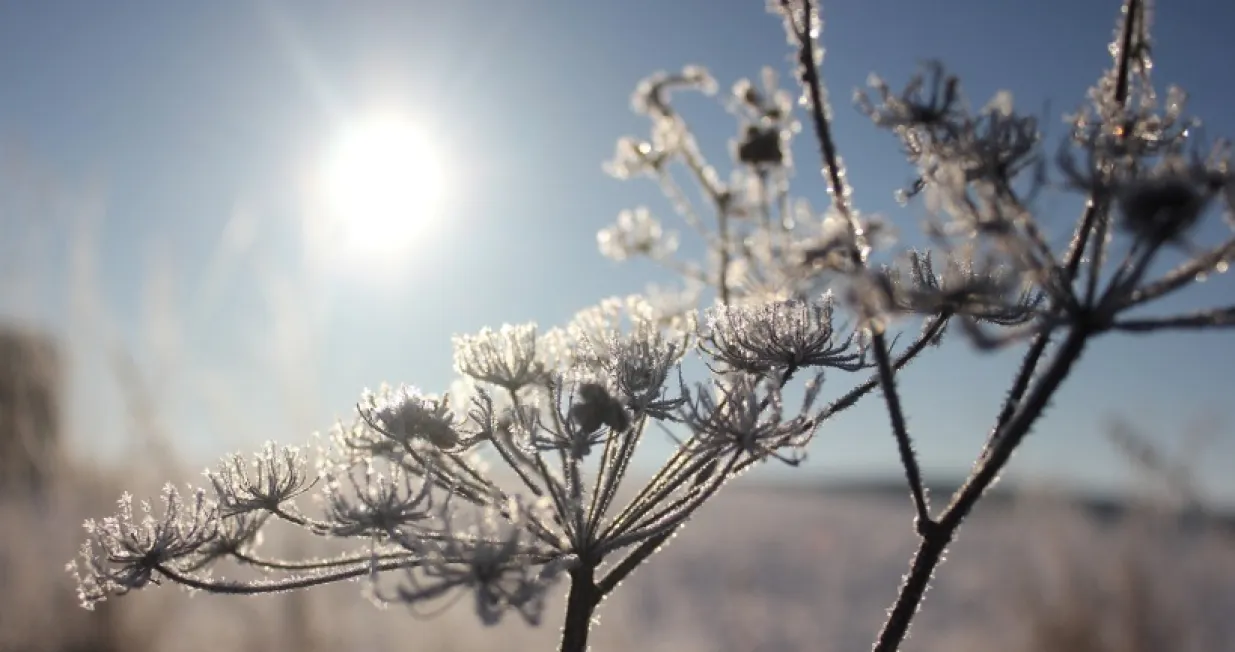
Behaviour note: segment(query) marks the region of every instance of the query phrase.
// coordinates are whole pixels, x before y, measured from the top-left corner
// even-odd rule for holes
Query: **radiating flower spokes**
[[[631,420],[622,402],[614,398],[603,385],[590,382],[571,382],[560,376],[550,391],[548,413],[544,416],[537,415],[536,426],[529,438],[532,446],[541,451],[564,451],[571,459],[580,460],[590,455],[594,447],[605,442],[609,437],[626,430],[631,426]]]
[[[327,521],[331,535],[342,537],[368,536],[376,540],[392,539],[409,546],[407,533],[429,519],[434,513],[433,482],[425,477],[415,477],[398,466],[392,466],[388,472],[379,471],[371,462],[359,473],[353,468],[341,477],[328,474],[323,492]],[[419,552],[413,545],[409,551]]]
[[[179,564],[191,564],[201,549],[215,540],[219,532],[219,514],[217,506],[206,498],[206,492],[201,489],[194,490],[187,504],[175,486],[168,484],[162,492],[163,514],[157,518],[150,503],[142,502],[139,514],[134,511],[132,495],[126,492],[119,501],[119,514],[99,521],[89,520],[84,525],[88,536],[80,551],[78,559],[67,567],[78,582],[78,595],[84,608],[90,609],[110,596],[121,595],[157,582],[161,567],[175,568]]]
[[[671,325],[667,328],[657,319],[655,310],[643,298],[631,296],[624,299],[609,299],[594,307],[577,314],[566,330],[574,354],[570,372],[580,380],[609,386],[628,409],[637,414],[648,414],[660,419],[670,415],[680,403],[680,398],[665,395],[668,382],[693,340],[695,328],[693,311],[684,316],[680,325]]]
[[[518,325],[507,324],[496,330],[486,328],[474,335],[458,335],[453,338],[456,371],[479,381],[493,384],[512,392],[543,383],[550,365],[538,353],[537,326],[532,323]]]
[[[758,459],[772,457],[792,466],[799,464],[805,457],[803,449],[820,423],[808,414],[817,399],[822,383],[822,374],[817,375],[807,386],[801,406],[796,416],[786,417],[781,388],[777,381],[743,373],[734,373],[715,377],[711,390],[700,384],[681,410],[680,418],[695,436],[685,446],[702,455],[711,455],[722,458],[732,452]]]
[[[899,266],[888,269],[894,290],[893,303],[897,309],[924,315],[958,315],[1001,326],[1018,326],[1033,318],[1045,299],[1045,295],[1009,266],[1002,266],[988,258],[978,263],[973,247],[967,245],[945,254],[945,262],[942,271],[936,271],[932,252],[909,251],[904,267]]]
[[[631,210],[624,210],[619,213],[616,224],[598,232],[597,240],[601,254],[607,258],[620,261],[635,255],[645,256],[654,260],[664,259],[672,255],[677,249],[679,244],[678,235],[671,231],[665,231],[660,222],[644,206]]]
[[[838,338],[834,321],[835,303],[831,294],[811,301],[791,300],[733,306],[717,306],[708,310],[706,327],[700,341],[700,349],[711,358],[732,370],[762,375],[774,370],[795,372],[799,369],[811,367],[830,367],[848,371],[858,371],[868,366],[862,352],[853,348],[853,333]]]
[[[317,479],[311,476],[306,458],[298,447],[290,446],[280,447],[273,442],[267,442],[260,453],[250,460],[238,453],[227,457],[213,470],[208,470],[205,474],[213,486],[224,517],[228,517],[255,511],[274,511],[280,509],[281,505],[310,490],[316,483]]]
[[[570,557],[526,543],[523,517],[528,507],[518,500],[512,500],[501,517],[491,511],[480,514],[471,526],[461,526],[458,515],[444,508],[441,513],[444,535],[433,545],[426,548],[424,561],[418,568],[406,570],[391,594],[375,586],[374,593],[380,601],[415,605],[441,598],[454,591],[473,592],[477,616],[486,625],[496,625],[507,611],[514,610],[530,624],[538,624],[543,613],[545,597],[571,563]]]
[[[444,450],[450,450],[463,446],[455,414],[451,411],[449,396],[440,397],[425,394],[415,387],[402,385],[391,391],[384,391],[379,396],[367,391],[358,406],[358,410],[364,421],[385,436],[402,445],[411,445],[423,442]]]

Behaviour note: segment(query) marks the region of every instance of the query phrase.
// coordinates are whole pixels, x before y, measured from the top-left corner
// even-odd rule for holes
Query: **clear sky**
[[[292,442],[346,414],[362,388],[389,380],[444,391],[452,378],[449,336],[509,321],[556,325],[601,297],[641,291],[649,281],[669,280],[647,265],[606,261],[596,251],[595,234],[625,208],[646,203],[667,220],[671,212],[649,183],[610,180],[600,169],[620,135],[645,133],[646,125],[629,110],[629,93],[647,73],[705,64],[724,88],[768,64],[789,71],[784,31],[760,0],[426,1],[223,0],[195,2],[0,1],[0,215],[6,231],[3,312],[63,334],[72,347],[72,440],[101,456],[113,456],[134,429],[126,419],[133,396],[117,390],[116,350],[135,357],[160,427],[186,455],[203,460],[271,438]],[[975,104],[1006,87],[1030,112],[1049,107],[1048,136],[1063,133],[1059,114],[1074,109],[1108,62],[1118,1],[845,0],[824,5],[825,78],[834,99],[836,137],[861,209],[888,215],[904,233],[915,234],[922,208],[897,209],[891,193],[911,177],[891,136],[873,129],[847,102],[872,70],[899,85],[922,59],[939,58],[958,74]],[[1189,428],[1216,427],[1223,441],[1204,449],[1198,468],[1211,491],[1234,499],[1235,415],[1231,393],[1235,343],[1230,334],[1100,340],[1014,464],[1019,474],[1108,486],[1129,476],[1100,434],[1107,419],[1120,414],[1148,429],[1173,451]],[[410,116],[432,142],[447,175],[444,193],[402,250],[340,256],[338,238],[306,255],[304,223],[322,211],[314,176],[350,126],[379,110]],[[953,476],[967,469],[984,436],[1015,361],[1014,355],[979,355],[958,342],[910,368],[902,386],[927,476]],[[1234,4],[1215,0],[1177,0],[1161,5],[1155,20],[1157,80],[1185,87],[1210,136],[1235,136]],[[799,479],[896,472],[895,448],[877,400],[824,428]],[[735,127],[724,111],[690,103],[704,148],[720,156]],[[809,139],[799,139],[796,193],[826,205]],[[1068,200],[1046,199],[1041,206],[1048,231],[1059,241],[1076,215]],[[1213,279],[1191,296],[1197,303],[1231,302],[1232,280]],[[852,383],[834,373],[834,396]]]

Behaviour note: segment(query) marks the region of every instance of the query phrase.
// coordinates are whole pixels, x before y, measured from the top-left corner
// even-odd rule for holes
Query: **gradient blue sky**
[[[509,321],[557,325],[599,297],[636,292],[660,275],[647,265],[611,263],[596,253],[595,234],[625,208],[645,202],[667,219],[669,211],[649,183],[613,181],[600,171],[619,135],[644,133],[646,124],[629,110],[630,91],[652,71],[701,62],[727,87],[766,64],[789,70],[783,29],[758,0],[328,2],[321,0],[169,2],[0,2],[0,161],[3,165],[1,216],[10,233],[3,311],[63,334],[72,346],[72,437],[95,454],[113,456],[132,430],[110,357],[117,346],[137,358],[160,425],[186,455],[202,460],[270,438],[295,441],[347,411],[361,389],[388,379],[442,391],[452,379],[449,336]],[[1075,107],[1105,66],[1118,2],[848,0],[824,6],[825,77],[835,101],[836,135],[860,208],[890,216],[904,233],[914,234],[921,208],[897,209],[891,192],[910,177],[893,138],[872,128],[847,102],[872,70],[899,84],[925,58],[939,58],[960,75],[973,102],[1005,87],[1031,112],[1049,105],[1048,135],[1063,132],[1058,115]],[[1122,414],[1152,432],[1172,451],[1188,428],[1215,422],[1224,440],[1205,449],[1198,467],[1211,491],[1235,500],[1231,334],[1162,336],[1153,341],[1111,336],[1097,343],[1015,463],[1018,477],[1037,476],[1108,487],[1130,477],[1100,434],[1106,419]],[[321,269],[305,261],[298,238],[306,204],[305,173],[349,118],[376,104],[399,105],[420,118],[448,154],[453,190],[438,222],[392,266]],[[957,342],[909,369],[902,383],[927,476],[946,477],[965,471],[982,440],[1016,358],[978,354]],[[1157,80],[1185,87],[1210,136],[1235,135],[1233,4],[1206,0],[1164,2],[1155,22]],[[799,478],[896,472],[895,449],[878,402],[870,401],[824,430]],[[720,156],[735,127],[721,110],[690,102],[706,150]],[[797,193],[825,205],[809,140],[799,141]],[[1058,241],[1075,215],[1072,202],[1047,198],[1042,219]],[[1230,301],[1232,279],[1219,277],[1193,294],[1195,302]],[[835,393],[850,385],[836,374]]]

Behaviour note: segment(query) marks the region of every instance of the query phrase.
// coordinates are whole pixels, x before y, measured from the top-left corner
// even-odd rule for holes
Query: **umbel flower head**
[[[462,335],[454,337],[455,367],[457,371],[476,380],[489,383],[516,392],[525,387],[542,383],[545,377],[546,368],[545,362],[537,356],[537,326],[531,323],[520,325],[504,325],[499,330],[485,329],[474,335]]]
[[[219,517],[217,507],[208,500],[204,490],[193,491],[187,504],[173,485],[166,485],[162,495],[164,509],[161,517],[155,517],[151,504],[143,502],[135,514],[132,495],[126,492],[119,501],[119,514],[101,521],[89,520],[84,524],[89,538],[81,547],[78,561],[70,563],[68,569],[78,581],[78,594],[83,606],[90,609],[110,596],[119,595],[159,582],[159,578],[195,562],[197,553],[219,536]]]
[[[462,518],[446,507],[440,513],[443,535],[438,542],[425,542],[423,561],[416,568],[407,570],[391,592],[374,585],[374,595],[379,601],[418,604],[457,590],[470,591],[474,598],[475,611],[484,625],[498,624],[506,612],[513,610],[531,625],[540,624],[548,591],[561,579],[562,572],[572,564],[571,559],[562,557],[545,564],[531,563],[546,555],[529,538],[521,523],[528,509],[519,500],[511,500],[499,515],[492,510],[480,514],[470,526],[461,525]]]
[[[858,371],[866,366],[864,354],[853,347],[854,335],[853,331],[839,338],[834,325],[835,305],[831,294],[812,301],[791,300],[733,306],[720,306],[709,309],[705,333],[700,342],[700,349],[715,361],[732,370],[761,374],[774,370],[784,371],[815,367],[829,367],[850,371]]]
[[[371,399],[371,405],[363,410],[367,420],[391,440],[403,444],[419,441],[424,441],[442,449],[450,449],[460,444],[460,435],[456,428],[456,417],[450,410],[449,396],[440,398],[423,394],[417,389],[409,386],[400,386],[396,391],[379,399]]]

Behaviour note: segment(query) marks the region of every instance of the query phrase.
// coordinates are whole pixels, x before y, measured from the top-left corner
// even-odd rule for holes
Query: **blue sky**
[[[595,234],[625,208],[645,203],[667,219],[670,211],[647,182],[618,182],[600,170],[620,135],[645,133],[645,124],[629,110],[629,94],[644,75],[696,62],[707,66],[724,88],[768,65],[789,70],[783,29],[758,0],[706,0],[371,2],[358,1],[46,2],[0,4],[0,161],[3,165],[0,217],[11,233],[2,306],[4,313],[61,333],[72,346],[72,441],[105,458],[133,442],[124,393],[116,389],[112,351],[125,350],[138,361],[161,428],[193,460],[272,439],[297,441],[345,413],[362,388],[387,380],[442,391],[452,379],[449,336],[507,322],[558,324],[601,297],[636,292],[664,277],[646,265],[606,261],[596,251]],[[1030,112],[1049,106],[1048,136],[1062,133],[1061,113],[1074,109],[1105,66],[1118,3],[866,0],[824,6],[824,75],[834,99],[836,137],[861,209],[889,216],[903,233],[914,234],[921,208],[898,209],[891,195],[911,175],[891,137],[874,129],[847,104],[851,93],[874,70],[899,85],[922,59],[939,58],[958,74],[975,104],[1005,87]],[[1235,456],[1235,408],[1231,408],[1232,335],[1192,334],[1146,340],[1110,336],[1097,343],[1014,464],[1017,474],[1108,487],[1130,477],[1100,434],[1107,419],[1123,414],[1173,449],[1186,429],[1215,422],[1222,435],[1197,464],[1210,491],[1235,500],[1235,483],[1224,470]],[[397,106],[418,119],[448,160],[449,190],[440,212],[406,251],[391,260],[322,267],[305,258],[299,239],[309,200],[305,176],[347,122],[374,106]],[[958,342],[910,368],[902,384],[927,476],[948,477],[965,471],[984,436],[1016,356],[977,354]],[[1165,3],[1155,21],[1156,80],[1185,87],[1210,136],[1235,135],[1235,87],[1230,70],[1235,5],[1203,0]],[[896,472],[895,449],[877,400],[824,428],[799,479]],[[720,157],[735,128],[723,110],[689,103],[704,148]],[[822,207],[826,198],[808,139],[799,140],[796,192]],[[1041,206],[1048,231],[1060,238],[1076,215],[1069,200],[1047,198]],[[1230,278],[1217,278],[1177,305],[1213,303],[1234,295]],[[834,396],[852,381],[834,379]]]

